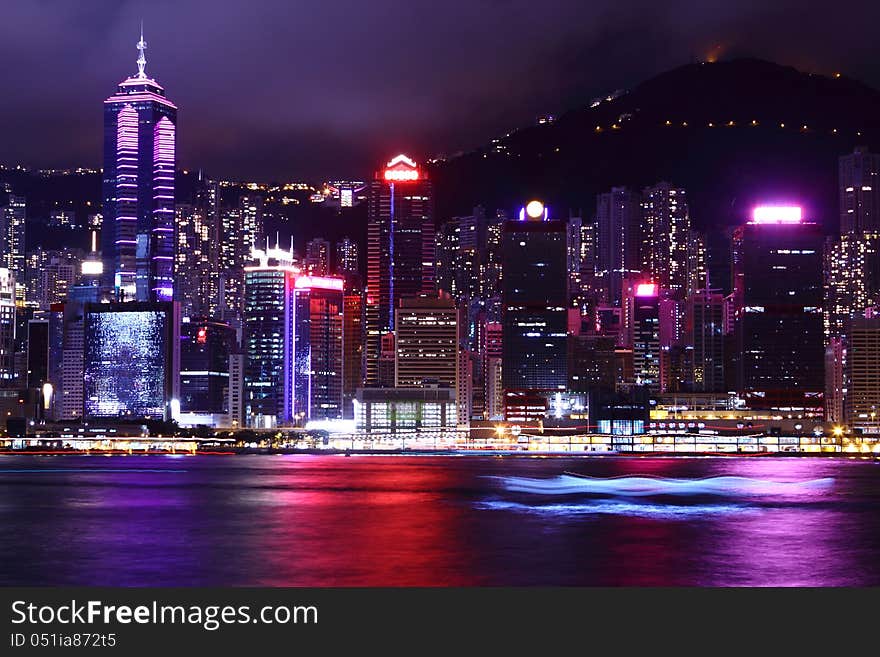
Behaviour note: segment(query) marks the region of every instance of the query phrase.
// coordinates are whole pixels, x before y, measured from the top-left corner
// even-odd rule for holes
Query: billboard
[[[95,417],[124,417],[162,419],[166,414],[166,406],[169,401],[169,369],[173,366],[169,347],[172,333],[170,325],[171,313],[154,305],[153,309],[111,310],[98,307],[87,310],[85,318],[84,353],[84,397],[85,415]]]

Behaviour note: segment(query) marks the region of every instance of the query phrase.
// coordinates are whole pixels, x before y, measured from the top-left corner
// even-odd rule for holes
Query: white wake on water
[[[498,477],[507,491],[543,495],[598,494],[626,496],[675,495],[694,495],[698,494],[721,495],[777,495],[808,494],[830,489],[833,484],[833,478],[783,482],[736,476],[721,476],[697,479],[679,479],[641,476],[633,476],[610,478],[596,478],[563,474],[554,478],[540,479],[521,477]]]

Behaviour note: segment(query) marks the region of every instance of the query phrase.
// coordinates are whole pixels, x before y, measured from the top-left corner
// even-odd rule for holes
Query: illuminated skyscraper
[[[866,232],[862,233],[843,233],[839,240],[827,244],[825,251],[825,334],[827,339],[844,336],[850,321],[854,318],[864,316],[865,309],[880,306],[880,232]]]
[[[660,387],[660,291],[658,285],[654,283],[640,283],[633,289],[633,339],[632,343],[635,380],[637,385],[644,385],[655,391],[659,391]]]
[[[503,228],[502,260],[503,264],[502,299],[503,308],[502,363],[503,384],[506,391],[522,390],[546,393],[565,389],[567,384],[567,294],[568,290],[566,228],[565,221],[549,219],[547,209],[539,201],[532,201],[520,213],[520,219],[506,222]]]
[[[84,403],[85,417],[120,417],[170,420],[172,416],[172,400],[179,399],[180,342],[179,333],[179,305],[171,302],[86,304],[84,318]]]
[[[343,315],[344,309],[343,278],[303,275],[294,280],[294,306],[292,310],[294,325],[294,341],[292,370],[293,406],[292,413],[297,419],[302,421],[332,419],[341,419],[343,415]]]
[[[176,209],[175,271],[176,279],[175,297],[181,304],[182,315],[186,317],[216,317],[219,309],[219,258],[221,239],[220,235],[219,192],[217,183],[204,180],[200,174],[192,202],[178,205]]]
[[[839,158],[839,171],[840,239],[827,245],[825,253],[825,332],[826,340],[844,336],[852,319],[863,316],[867,308],[877,307],[880,302],[880,155],[870,153],[864,148],[857,148],[854,153]]]
[[[405,299],[401,300],[396,319],[396,336],[395,387],[416,387],[436,385],[456,389],[460,375],[458,353],[459,317],[458,309],[453,299],[446,295]]]
[[[343,328],[343,418],[350,419],[354,417],[353,403],[357,389],[364,386],[364,298],[362,289],[358,286],[347,282],[344,297]]]
[[[220,244],[218,256],[219,270],[218,298],[221,318],[234,324],[240,322],[243,313],[244,293],[244,267],[250,262],[252,250],[261,246],[264,232],[263,203],[262,197],[257,195],[242,195],[239,199],[236,207],[221,209],[220,222]]]
[[[204,318],[183,318],[180,330],[180,412],[206,414],[222,414],[227,408],[227,392],[230,380],[229,363],[230,356],[236,349],[235,330],[227,324]]]
[[[846,394],[846,419],[848,424],[861,427],[864,432],[875,434],[880,433],[880,371],[880,318],[869,318],[861,317],[853,320],[849,330],[846,358],[847,383]]]
[[[723,392],[725,388],[724,381],[724,347],[723,314],[724,299],[721,294],[703,290],[689,296],[687,306],[688,317],[686,325],[689,336],[687,342],[693,346],[693,371],[692,380],[694,392]]]
[[[615,306],[620,306],[623,299],[623,281],[627,279],[633,280],[637,278],[641,270],[640,252],[642,240],[640,222],[641,217],[640,198],[638,194],[623,187],[614,187],[610,192],[599,195],[597,199],[596,226],[597,230],[596,255],[596,272],[605,290],[607,302]]]
[[[735,372],[738,392],[752,408],[787,409],[793,412],[818,412],[823,406],[824,386],[824,352],[822,322],[823,281],[822,258],[823,235],[818,224],[803,222],[800,207],[756,207],[751,221],[736,229],[733,238],[733,289],[735,320]]]
[[[414,297],[422,293],[433,293],[435,286],[435,249],[432,184],[414,161],[404,155],[399,155],[387,163],[385,168],[377,173],[370,186],[368,219],[366,314],[366,385],[376,385],[379,379],[378,372],[382,335],[395,329],[395,310],[401,299]]]
[[[842,234],[870,232],[880,232],[880,154],[869,153],[865,147],[858,147],[853,153],[839,157],[840,217],[840,229]]]
[[[641,268],[643,273],[659,284],[660,288],[669,291],[672,296],[683,297],[687,289],[688,259],[688,248],[691,227],[686,191],[680,188],[676,188],[665,181],[646,188],[642,191],[642,227]]]
[[[335,274],[343,276],[350,276],[359,274],[359,252],[357,243],[346,236],[336,243],[335,264]]]
[[[0,266],[7,268],[12,272],[19,287],[24,288],[26,281],[25,240],[26,236],[26,197],[11,193],[11,189],[7,186],[7,197],[5,201],[5,207],[0,208]],[[0,196],[0,202],[4,202],[1,194]],[[22,298],[23,291],[17,295]]]
[[[15,280],[14,275],[8,268],[2,267],[0,271],[0,387],[9,387],[13,385],[16,373],[15,366],[16,310],[15,295]]]
[[[304,267],[308,273],[317,276],[327,276],[330,272],[330,243],[326,240],[322,238],[316,238],[309,241],[306,246],[306,250],[304,262]]]
[[[142,34],[138,44],[138,73],[122,81],[114,94],[104,102],[104,145],[102,250],[104,261],[104,288],[118,300],[169,301],[173,298],[174,276],[174,194],[175,188],[177,107],[165,97],[164,89],[145,73],[145,43]]]
[[[254,250],[254,262],[245,268],[243,343],[245,358],[245,371],[244,375],[245,397],[244,401],[246,420],[249,425],[270,428],[277,425],[290,422],[293,418],[292,382],[294,321],[292,312],[294,283],[299,271],[292,252],[279,249]]]

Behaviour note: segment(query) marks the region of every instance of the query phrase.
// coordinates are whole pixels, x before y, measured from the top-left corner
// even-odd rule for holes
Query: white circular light
[[[535,219],[543,218],[544,212],[544,205],[540,201],[534,200],[527,204],[526,209],[526,213],[530,218]]]

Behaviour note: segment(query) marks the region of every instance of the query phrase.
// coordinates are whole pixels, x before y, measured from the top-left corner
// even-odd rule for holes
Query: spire
[[[138,71],[137,77],[140,79],[146,79],[145,69],[146,61],[144,52],[147,46],[143,36],[143,21],[141,21],[140,39],[136,46],[139,52],[137,61]]]

